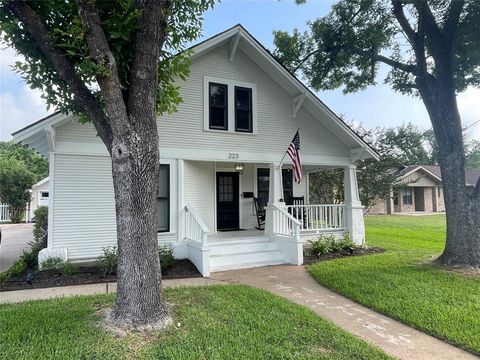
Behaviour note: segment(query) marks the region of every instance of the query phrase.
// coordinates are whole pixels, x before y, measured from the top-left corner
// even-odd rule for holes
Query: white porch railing
[[[206,225],[195,210],[190,204],[185,204],[184,211],[185,239],[201,245],[204,247],[207,247],[208,241],[208,235],[209,231]]]
[[[11,221],[10,216],[9,208],[9,204],[1,203],[0,204],[0,222],[7,222]],[[30,210],[28,204],[27,205],[25,210],[24,219],[25,222],[29,222],[31,220],[30,217]]]
[[[272,218],[271,216],[272,223],[272,227],[271,227],[273,235],[277,236],[290,237],[296,240],[300,240],[300,235],[301,225],[300,221],[293,217],[286,209],[274,205],[269,209],[265,209],[272,212]]]
[[[345,204],[326,204],[324,205],[291,205],[287,206],[288,212],[291,215],[301,223],[301,231],[311,231],[334,230],[342,230],[346,228],[345,219]]]

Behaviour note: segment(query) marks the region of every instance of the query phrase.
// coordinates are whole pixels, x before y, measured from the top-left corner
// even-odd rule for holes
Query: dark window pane
[[[249,133],[252,129],[251,118],[251,111],[237,110],[236,115],[236,130],[239,131],[249,131]]]
[[[160,164],[160,176],[159,193],[157,199],[157,232],[169,232],[169,226],[170,212],[169,214],[170,199],[169,188],[170,190],[169,177],[169,165],[165,164]]]
[[[269,180],[270,170],[265,168],[258,168],[257,171],[257,193],[260,204],[267,205],[269,198]],[[283,185],[283,189],[284,201],[287,201],[293,194],[293,173],[292,169],[282,169]]]
[[[225,107],[227,102],[227,89],[226,85],[210,83],[210,106],[223,107]]]
[[[252,90],[249,88],[235,87],[235,113],[236,131],[247,132],[253,132],[252,119]]]
[[[222,108],[218,108],[212,107],[210,109],[210,128],[217,129],[225,129],[227,128],[226,121],[227,116],[226,115],[226,109]]]

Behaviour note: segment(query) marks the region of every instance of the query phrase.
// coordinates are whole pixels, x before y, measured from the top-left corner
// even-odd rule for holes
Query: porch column
[[[269,184],[269,198],[268,203],[266,208],[265,227],[265,235],[274,235],[274,226],[273,211],[272,206],[275,205],[279,207],[285,207],[285,204],[283,200],[282,181],[282,172],[281,167],[276,164],[271,163],[269,169],[270,167]]]
[[[346,207],[345,222],[346,220],[346,227],[352,240],[359,245],[363,245],[365,241],[365,230],[363,214],[363,207],[360,202],[356,174],[356,165],[350,165],[344,168],[344,195]]]

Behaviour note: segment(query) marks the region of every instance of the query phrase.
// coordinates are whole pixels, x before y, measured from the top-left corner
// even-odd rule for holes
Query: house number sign
[[[228,153],[228,158],[231,159],[238,159],[239,157],[239,153]]]

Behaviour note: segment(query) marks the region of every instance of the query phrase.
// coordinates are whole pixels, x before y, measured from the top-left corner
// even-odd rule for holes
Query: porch
[[[341,204],[308,204],[308,173],[302,185],[295,184],[290,195],[298,197],[299,192],[306,201],[300,203],[286,205],[284,198],[286,193],[281,167],[271,164],[268,168],[268,202],[265,208],[265,219],[264,228],[258,229],[254,212],[254,198],[260,195],[261,185],[257,169],[265,169],[262,165],[251,166],[257,173],[255,177],[250,174],[241,174],[240,186],[235,181],[219,180],[219,174],[226,179],[230,178],[225,164],[214,166],[211,178],[215,180],[216,189],[212,191],[214,199],[210,213],[201,205],[202,215],[192,203],[186,202],[181,209],[179,220],[180,241],[186,245],[186,254],[204,276],[208,276],[210,272],[287,263],[299,265],[303,264],[303,246],[306,241],[317,237],[322,234],[332,234],[337,237],[342,237],[346,231],[358,245],[363,243],[364,235],[362,208],[359,203],[354,166],[345,167],[345,202]],[[234,210],[229,210],[227,202],[231,202]],[[244,191],[250,187],[254,192]],[[256,184],[251,184],[256,177]],[[219,207],[225,211],[221,214]]]

